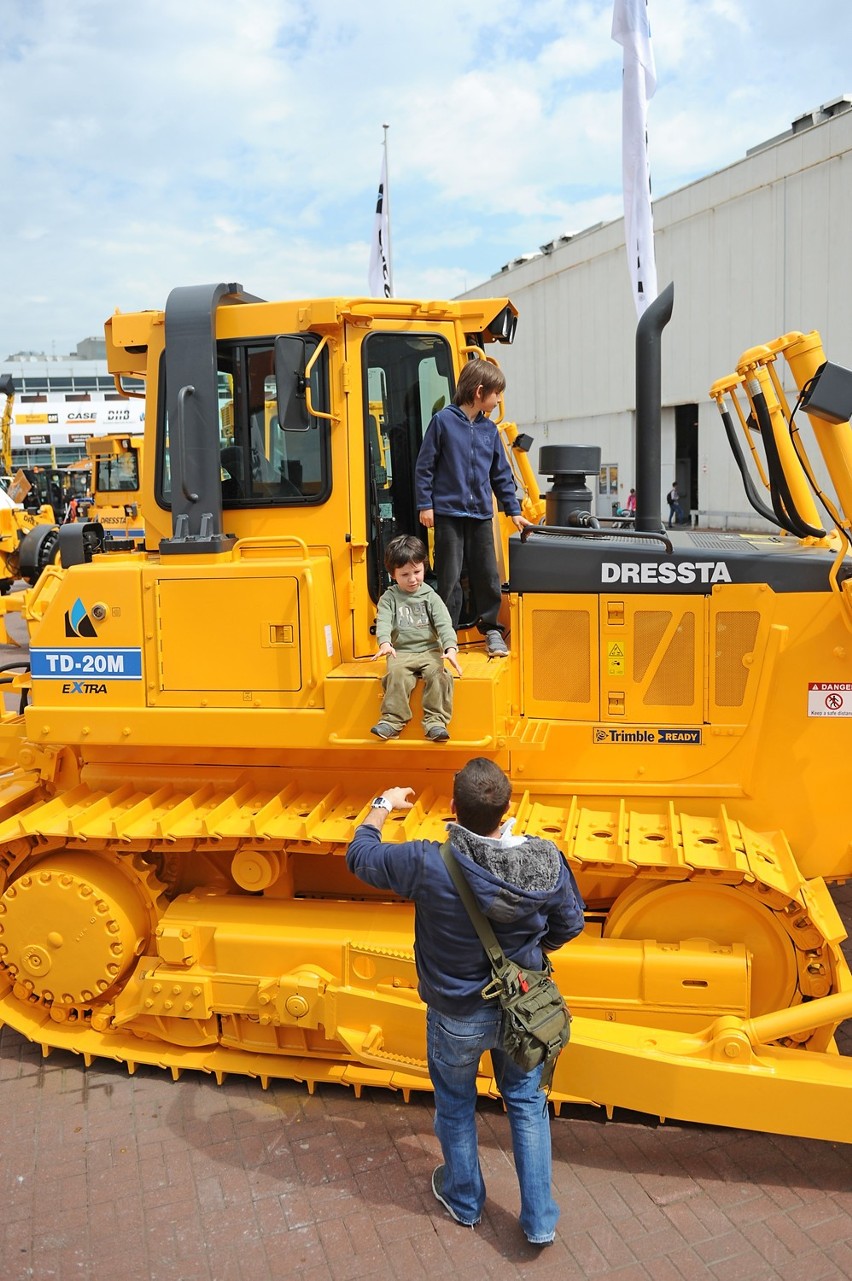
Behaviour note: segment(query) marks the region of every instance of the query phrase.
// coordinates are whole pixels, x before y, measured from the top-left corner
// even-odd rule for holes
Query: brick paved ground
[[[222,1087],[193,1073],[174,1083],[168,1075],[141,1068],[134,1078],[108,1063],[83,1070],[78,1059],[57,1052],[47,1059],[7,1028],[0,1033],[0,1274],[2,1281],[84,1278],[94,1281],[251,1281],[293,1277],[301,1281],[412,1280],[440,1277],[614,1278],[649,1281],[849,1278],[852,1274],[852,1146],[621,1117],[606,1123],[590,1108],[578,1108],[554,1122],[554,1177],[563,1215],[554,1246],[539,1252],[525,1243],[517,1223],[518,1200],[506,1118],[496,1103],[481,1104],[482,1159],[490,1196],[481,1227],[472,1233],[453,1224],[431,1196],[429,1177],[438,1157],[429,1096],[417,1096],[407,1106],[391,1093],[369,1092],[360,1100],[341,1088],[323,1087],[312,1096],[294,1084],[260,1085],[232,1077]],[[846,922],[852,922],[852,886],[838,894]]]

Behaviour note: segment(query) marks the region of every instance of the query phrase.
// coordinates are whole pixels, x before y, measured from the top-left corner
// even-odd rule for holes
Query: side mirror
[[[305,393],[305,372],[307,360],[305,339],[279,334],[274,342],[274,364],[277,394],[277,409],[279,425],[283,430],[298,431],[308,431],[312,425],[307,409]]]
[[[486,327],[485,332],[498,342],[510,344],[514,341],[518,320],[517,312],[511,303],[507,303],[501,310],[489,323]]]

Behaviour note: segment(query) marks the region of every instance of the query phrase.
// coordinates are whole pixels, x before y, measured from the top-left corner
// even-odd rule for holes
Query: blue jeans
[[[541,1067],[525,1074],[499,1048],[500,1010],[494,1006],[457,1019],[427,1008],[427,1054],[435,1101],[434,1129],[441,1145],[445,1167],[443,1195],[463,1223],[474,1224],[480,1220],[486,1192],[478,1156],[476,1121],[476,1079],[479,1060],[484,1051],[491,1050],[496,1082],[507,1109],[521,1198],[520,1224],[529,1241],[539,1244],[553,1239],[560,1211],[552,1197],[550,1120],[546,1094],[539,1089]]]

